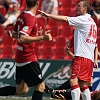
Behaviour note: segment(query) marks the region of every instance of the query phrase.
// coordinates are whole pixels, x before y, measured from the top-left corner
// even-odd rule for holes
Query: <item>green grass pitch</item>
[[[0,97],[0,100],[31,100],[31,97]],[[43,100],[58,100],[60,99],[55,99],[47,97],[43,97]]]

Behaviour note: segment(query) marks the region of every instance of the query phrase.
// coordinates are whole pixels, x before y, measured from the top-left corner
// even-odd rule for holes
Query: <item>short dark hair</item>
[[[84,2],[83,6],[86,7],[87,7],[87,12],[90,12],[91,10],[92,5],[91,4],[89,1],[90,0],[81,0],[79,1]]]
[[[39,0],[26,0],[27,7],[29,8],[34,7]]]

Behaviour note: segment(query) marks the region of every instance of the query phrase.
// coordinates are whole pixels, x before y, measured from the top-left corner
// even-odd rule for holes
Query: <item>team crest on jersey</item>
[[[27,32],[29,28],[30,27],[26,26],[22,29],[26,32]]]

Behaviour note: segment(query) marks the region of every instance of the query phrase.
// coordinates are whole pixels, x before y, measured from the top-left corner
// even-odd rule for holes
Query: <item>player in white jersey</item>
[[[80,0],[77,5],[76,12],[77,10],[77,17],[71,17],[65,16],[59,15],[61,16],[57,16],[50,14],[48,14],[42,11],[40,11],[42,15],[46,17],[55,19],[59,21],[68,23],[70,25],[75,27],[74,38],[74,55],[75,57],[72,64],[72,69],[70,81],[71,87],[71,92],[72,100],[79,100],[80,98],[80,89],[82,93],[82,99],[85,100],[91,100],[90,91],[89,91],[87,83],[91,81],[91,78],[93,69],[94,55],[94,51],[96,43],[97,35],[97,27],[94,21],[88,13],[91,9],[91,5],[89,1],[87,0]]]

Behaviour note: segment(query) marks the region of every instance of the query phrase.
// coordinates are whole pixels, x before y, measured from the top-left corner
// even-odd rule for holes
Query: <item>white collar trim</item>
[[[36,16],[30,11],[25,10],[24,13],[27,13],[33,15],[31,16]]]

